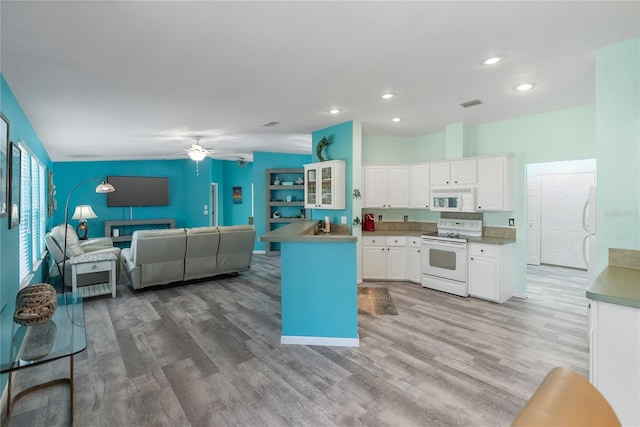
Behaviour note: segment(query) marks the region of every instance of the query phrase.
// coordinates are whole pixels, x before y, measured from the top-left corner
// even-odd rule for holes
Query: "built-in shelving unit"
[[[165,228],[175,228],[175,219],[148,219],[146,220],[131,220],[109,221],[104,221],[104,232],[106,237],[111,236],[114,243],[121,242],[127,242],[132,240],[132,235],[135,230],[142,229]],[[113,230],[118,229],[118,236],[113,236]]]
[[[285,224],[308,218],[308,213],[305,208],[304,197],[304,169],[290,168],[266,169],[266,231],[268,232]],[[278,255],[280,252],[279,243],[275,242],[271,243],[267,242],[265,247],[266,255]]]

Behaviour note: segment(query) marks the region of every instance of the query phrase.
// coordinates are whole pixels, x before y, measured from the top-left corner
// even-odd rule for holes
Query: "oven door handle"
[[[450,247],[456,247],[463,248],[467,244],[464,242],[460,242],[446,241],[440,240],[422,239],[422,244],[425,245],[437,246]]]

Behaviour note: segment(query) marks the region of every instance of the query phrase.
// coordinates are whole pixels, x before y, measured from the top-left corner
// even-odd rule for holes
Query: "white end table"
[[[105,253],[95,254],[89,253],[70,258],[68,262],[71,266],[72,270],[72,292],[80,292],[83,297],[97,296],[110,293],[115,299],[116,293],[116,265],[117,257],[112,253]],[[78,288],[77,283],[77,276],[80,274],[95,273],[97,272],[109,272],[109,281],[106,283],[82,286]]]

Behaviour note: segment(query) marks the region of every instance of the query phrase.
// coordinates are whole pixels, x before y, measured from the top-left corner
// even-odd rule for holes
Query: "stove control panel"
[[[459,234],[460,236],[479,237],[482,235],[482,220],[455,219],[445,218],[438,219],[438,233],[448,233]]]

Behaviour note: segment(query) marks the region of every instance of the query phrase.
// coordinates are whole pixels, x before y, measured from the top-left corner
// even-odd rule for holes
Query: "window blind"
[[[31,217],[31,190],[29,185],[31,178],[31,157],[29,152],[22,147],[21,167],[20,220],[21,218],[19,229],[20,239],[20,280],[24,279],[31,271],[31,253],[30,249],[31,235],[31,227],[30,223]]]
[[[46,225],[46,169],[30,151],[25,146],[21,144],[22,153],[20,179],[21,192],[20,199],[20,220],[19,232],[20,236],[19,249],[20,277],[21,281],[33,271],[35,263],[44,256],[46,245],[45,241]]]

